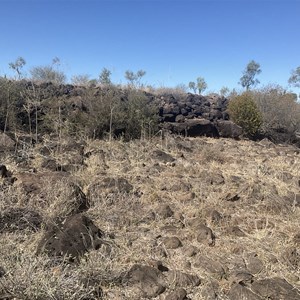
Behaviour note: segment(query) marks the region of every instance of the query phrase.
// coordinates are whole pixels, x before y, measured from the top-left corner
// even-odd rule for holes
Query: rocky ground
[[[54,141],[45,137],[43,143],[14,152],[7,149],[2,153],[0,204],[0,299],[163,299],[167,300],[208,299],[254,300],[258,299],[287,300],[300,300],[300,149],[292,146],[276,145],[265,139],[259,142],[208,138],[203,137],[189,138],[167,136],[162,139],[138,140],[125,143],[121,141]]]

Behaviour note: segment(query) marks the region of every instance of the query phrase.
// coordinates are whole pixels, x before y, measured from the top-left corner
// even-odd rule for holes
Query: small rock
[[[225,197],[224,199],[227,201],[232,202],[238,201],[240,199],[240,195],[236,193],[228,193]]]
[[[214,246],[215,244],[215,237],[211,229],[205,225],[204,224],[200,224],[202,225],[198,226],[196,230],[197,234],[197,241],[200,243],[206,243],[210,246]]]
[[[233,270],[230,275],[230,279],[232,283],[243,284],[241,285],[251,284],[253,279],[253,276],[249,271],[245,270]]]
[[[264,300],[260,296],[254,293],[250,290],[244,286],[240,284],[236,284],[232,286],[228,294],[228,298],[231,300],[239,300],[243,299],[248,300]],[[273,299],[277,299],[279,298],[275,298]]]
[[[228,230],[226,230],[229,235],[240,237],[244,237],[247,235],[237,226],[231,226],[226,229]]]
[[[154,152],[153,150],[152,156],[153,158],[165,163],[170,163],[175,161],[175,158],[174,158],[170,155],[163,151],[159,150],[155,150]]]
[[[9,174],[7,169],[5,165],[0,165],[0,174],[1,178],[5,178],[8,177]]]
[[[210,216],[211,222],[212,222],[216,224],[217,224],[222,220],[222,216],[217,210],[213,210],[212,212],[211,210]]]
[[[199,285],[200,285],[201,281],[199,277],[196,275],[195,275],[184,273],[180,271],[169,271],[167,274],[167,279],[170,285],[176,288],[177,287],[186,288],[191,287],[195,287]]]
[[[298,290],[290,284],[284,279],[275,277],[277,278],[269,278],[256,281],[254,281],[251,288],[253,292],[259,295],[265,299],[292,300],[296,300],[300,299],[300,291]]]
[[[4,276],[6,273],[3,267],[0,266],[0,278]],[[1,298],[0,297],[0,299],[1,299]]]
[[[185,289],[181,288],[179,289],[178,289],[172,292],[165,297],[165,300],[182,300],[186,299],[187,293]]]
[[[207,272],[211,274],[218,279],[220,279],[224,277],[226,272],[225,271],[224,267],[216,260],[215,259],[211,259],[203,255],[199,255],[196,259],[196,261],[194,265],[197,268],[201,268],[205,270]]]
[[[135,265],[126,273],[124,280],[130,286],[136,287],[139,292],[141,293],[141,297],[150,298],[155,298],[161,294],[165,291],[165,287],[161,278],[162,274],[158,269],[148,266],[139,265]]]
[[[182,244],[178,237],[172,236],[174,237],[165,237],[163,240],[163,242],[166,248],[169,249],[176,249],[182,246]]]
[[[199,251],[200,250],[196,247],[192,245],[191,245],[189,246],[188,246],[184,249],[183,254],[186,257],[192,257],[196,255]]]
[[[169,218],[173,216],[174,214],[173,210],[171,209],[169,205],[165,204],[161,204],[157,209],[156,211],[157,215],[163,219]]]
[[[264,266],[263,262],[259,259],[256,253],[249,253],[251,254],[247,255],[245,259],[246,263],[247,270],[249,270],[249,272],[253,274],[257,274],[259,273],[263,270]]]
[[[201,296],[206,300],[214,300],[218,299],[218,297],[217,292],[219,287],[218,286],[218,282],[211,282],[202,288],[201,292]]]

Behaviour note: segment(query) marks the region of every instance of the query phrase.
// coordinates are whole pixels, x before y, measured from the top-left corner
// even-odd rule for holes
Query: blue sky
[[[159,86],[175,86],[182,83],[186,84],[200,76],[204,77],[210,91],[217,91],[223,86],[239,88],[238,82],[247,63],[252,59],[260,63],[262,71],[258,78],[262,84],[277,83],[286,87],[291,70],[300,66],[300,1],[294,0],[271,1],[247,0],[218,0],[212,1],[192,0],[137,0],[133,1],[121,0],[55,0],[0,0],[0,26],[1,30],[0,65],[0,75],[11,74],[7,64],[20,56],[24,57],[27,63],[25,69],[29,70],[33,66],[50,64],[54,57],[59,57],[62,63],[62,70],[69,76],[81,74],[87,74],[97,78],[103,66],[110,69],[114,83],[125,83],[124,72],[129,69],[135,71],[142,69],[147,72],[143,80],[144,83]]]

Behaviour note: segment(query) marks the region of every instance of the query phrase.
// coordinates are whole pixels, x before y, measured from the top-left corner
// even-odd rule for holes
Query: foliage
[[[189,85],[189,89],[191,89],[196,95],[197,90],[196,83],[191,81],[191,83],[190,81],[188,87]]]
[[[16,72],[17,76],[16,76],[19,81],[23,76],[22,73],[22,68],[25,66],[26,62],[24,58],[22,57],[18,57],[15,62],[13,62],[9,63],[9,67]]]
[[[197,82],[196,86],[198,90],[199,95],[200,94],[206,90],[207,88],[207,83],[205,81],[203,77],[199,77],[197,78]]]
[[[221,88],[219,93],[220,93],[221,96],[227,97],[230,93],[230,89],[227,87],[225,86]]]
[[[295,133],[300,130],[300,105],[297,101],[297,95],[288,92],[278,85],[270,85],[252,92],[253,97],[258,107],[262,114],[263,120],[261,128],[262,133],[267,136],[272,140],[276,142],[292,142],[295,137]]]
[[[51,82],[55,84],[61,84],[65,83],[66,79],[66,75],[61,71],[58,68],[60,64],[60,60],[58,58],[54,58],[51,65],[33,67],[30,71],[31,76],[33,81],[40,82]]]
[[[157,108],[153,106],[143,92],[135,90],[129,90],[124,94],[116,88],[112,86],[102,90],[95,96],[92,90],[85,90],[84,99],[84,103],[86,106],[86,110],[75,110],[71,112],[62,111],[63,129],[65,133],[73,135],[84,135],[93,138],[102,138],[108,135],[109,139],[122,136],[127,140],[149,136],[156,132],[158,125],[158,113]]]
[[[295,86],[293,87],[297,87],[300,88],[300,66],[298,67],[294,70],[291,73],[291,75],[288,81],[289,84]]]
[[[248,91],[250,88],[251,87],[256,85],[260,83],[260,81],[254,77],[261,73],[260,64],[256,62],[253,60],[251,60],[246,67],[246,68],[243,73],[243,75],[240,79],[239,85],[240,84]]]
[[[142,70],[140,70],[135,73],[133,71],[127,70],[125,73],[125,79],[129,81],[129,86],[132,88],[140,88],[141,86],[141,82],[140,84],[141,79],[146,73],[146,71]]]
[[[230,117],[234,122],[243,128],[244,132],[247,136],[252,137],[257,133],[262,124],[262,116],[255,101],[254,100],[252,94],[248,92],[246,92],[241,95],[237,96],[230,100],[228,109]]]
[[[71,81],[73,85],[82,86],[89,86],[91,82],[90,77],[90,75],[86,74],[82,74],[80,75],[76,75],[72,76]]]
[[[111,85],[112,83],[110,78],[111,74],[111,71],[106,68],[103,68],[99,76],[99,80],[100,84],[105,85]]]
[[[24,82],[20,81],[14,81],[4,78],[0,78],[0,129],[4,131],[9,130],[16,130],[23,127],[23,120],[24,120],[23,116],[24,112],[23,108],[24,100],[20,96],[21,92],[25,89]]]
[[[207,88],[207,84],[204,79],[203,77],[198,77],[196,80],[196,82],[189,82],[189,89],[193,90],[195,94],[197,91],[197,89],[199,94],[200,94],[206,90]]]
[[[125,131],[125,137],[127,140],[137,138],[144,137],[148,137],[157,132],[158,126],[158,108],[149,102],[148,98],[143,93],[139,91],[134,90],[129,92],[128,97],[128,101],[123,104],[124,113],[123,119],[123,123]]]

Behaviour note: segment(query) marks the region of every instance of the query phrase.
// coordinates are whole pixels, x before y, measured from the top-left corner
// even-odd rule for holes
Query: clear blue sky
[[[223,86],[239,88],[238,82],[247,63],[252,59],[260,63],[262,71],[258,78],[262,84],[277,83],[286,87],[291,70],[300,66],[300,1],[284,0],[280,1],[238,0],[233,1],[219,0],[212,1],[170,0],[137,0],[133,1],[121,0],[60,0],[0,0],[0,26],[1,30],[0,59],[0,75],[11,73],[7,65],[19,56],[25,57],[27,71],[33,66],[50,64],[54,57],[60,57],[62,64],[62,68],[69,77],[79,74],[87,74],[97,78],[102,68],[106,67],[112,71],[112,78],[115,83],[125,83],[124,72],[128,69],[135,71],[142,69],[147,72],[143,80],[146,84],[170,86],[191,81],[200,76],[204,77],[208,84],[208,90],[217,91]]]

